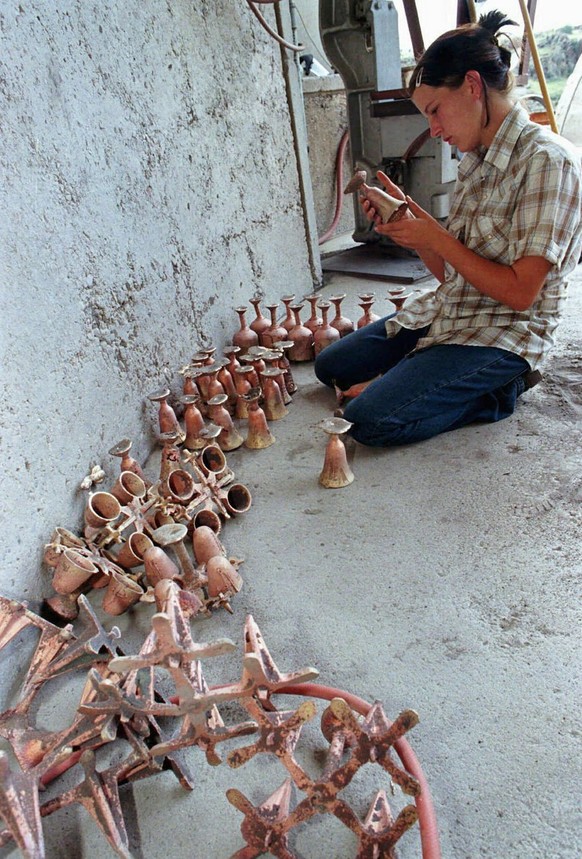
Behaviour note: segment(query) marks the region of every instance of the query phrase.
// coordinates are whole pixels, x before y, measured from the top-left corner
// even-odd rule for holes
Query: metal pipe
[[[304,46],[291,43],[284,39],[268,24],[263,16],[255,6],[254,0],[246,0],[247,4],[261,25],[272,38],[284,47],[292,51],[297,52],[304,50]],[[273,4],[277,0],[272,0]]]
[[[557,125],[551,102],[547,88],[544,72],[541,63],[529,13],[526,5],[525,0],[519,0],[525,28],[530,45],[533,60],[549,120],[552,130],[556,133],[558,133]]]

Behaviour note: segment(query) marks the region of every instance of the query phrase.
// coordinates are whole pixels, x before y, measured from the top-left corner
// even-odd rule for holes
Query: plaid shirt
[[[531,121],[521,106],[515,105],[500,127],[489,149],[465,154],[460,162],[456,187],[447,229],[470,249],[481,256],[508,265],[525,256],[541,256],[553,265],[536,300],[528,310],[517,311],[479,292],[446,262],[444,282],[436,288],[408,301],[396,319],[386,321],[388,336],[396,334],[400,326],[413,330],[430,324],[428,334],[417,342],[416,350],[443,343],[498,347],[516,353],[528,361],[533,370],[554,342],[553,334],[560,320],[566,295],[567,278],[578,262],[582,246],[582,176],[580,155],[567,141]]]

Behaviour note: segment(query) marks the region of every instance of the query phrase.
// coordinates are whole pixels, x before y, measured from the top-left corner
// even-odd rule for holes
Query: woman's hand
[[[401,188],[391,181],[387,175],[379,170],[376,175],[386,192],[391,196],[399,200],[406,201],[406,197]],[[381,224],[381,218],[368,200],[362,198],[361,202],[362,208],[368,219],[374,221],[375,224]]]
[[[448,232],[428,213],[424,210],[409,197],[405,197],[409,209],[407,215],[400,220],[383,224],[376,221],[375,231],[390,238],[394,242],[404,247],[418,252],[437,253],[442,236]]]
[[[375,224],[375,231],[382,235],[388,236],[394,241],[402,246],[415,250],[429,270],[441,283],[444,278],[444,264],[439,248],[439,241],[442,232],[446,232],[444,228],[410,198],[405,195],[401,188],[391,181],[385,173],[378,171],[377,176],[387,193],[396,198],[408,203],[408,210],[400,221],[390,224],[382,224],[381,218],[368,200],[362,200],[361,204],[366,217]],[[401,230],[394,229],[400,225]]]
[[[343,405],[346,400],[354,398],[363,392],[371,383],[374,379],[359,383],[357,383],[345,390],[341,390],[336,384],[335,389],[337,403],[339,405]]]

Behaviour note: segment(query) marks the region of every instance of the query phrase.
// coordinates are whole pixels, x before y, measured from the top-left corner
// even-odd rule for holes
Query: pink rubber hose
[[[336,156],[336,207],[333,220],[329,228],[318,240],[318,244],[322,244],[333,236],[341,215],[343,202],[343,160],[345,152],[349,139],[349,133],[347,129],[343,134],[339,144]]]

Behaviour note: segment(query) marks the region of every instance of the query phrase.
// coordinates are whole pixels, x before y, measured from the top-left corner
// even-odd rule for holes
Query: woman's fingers
[[[389,178],[383,171],[378,171],[376,175],[379,180],[389,194],[397,199],[406,200],[405,196],[402,190],[393,182]]]

